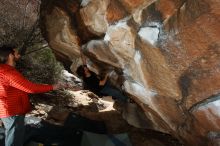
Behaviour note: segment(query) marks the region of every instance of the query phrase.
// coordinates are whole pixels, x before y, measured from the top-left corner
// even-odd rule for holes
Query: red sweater
[[[36,84],[29,81],[23,77],[21,73],[20,73],[13,67],[6,64],[0,64],[0,118],[2,118],[17,115],[22,115],[30,111],[31,108],[29,100],[28,93],[40,93],[49,91],[53,89],[54,88],[50,85]]]

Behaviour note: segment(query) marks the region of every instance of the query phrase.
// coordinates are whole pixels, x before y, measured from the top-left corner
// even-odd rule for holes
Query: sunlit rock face
[[[107,9],[108,3],[109,5],[109,0],[92,0],[87,3],[81,3],[82,7],[80,10],[80,16],[81,16],[85,26],[89,29],[89,31],[94,33],[98,35],[101,35],[105,33],[107,28],[108,23],[107,22],[106,17],[105,19],[105,14]]]
[[[47,32],[47,36],[49,41],[50,46],[53,48],[57,55],[64,59],[68,58],[68,60],[72,60],[77,56],[79,56],[79,49],[78,42],[77,38],[76,33],[71,27],[71,21],[66,12],[61,9],[57,7],[55,7],[50,14],[46,15],[46,19],[45,24],[46,28],[48,28]]]
[[[112,73],[111,79],[116,81],[118,87],[126,91],[132,99],[136,101],[145,114],[147,120],[150,128],[172,134],[188,145],[195,145],[204,146],[217,141],[219,128],[219,106],[220,79],[219,75],[220,33],[219,28],[220,2],[216,0],[193,0],[189,1],[181,0],[83,0],[78,3],[78,10],[64,7],[65,3],[61,5],[56,3],[51,11],[43,14],[45,19],[44,23],[47,34],[48,42],[58,55],[66,56],[72,62],[72,71],[74,72],[76,67],[79,63],[79,50],[81,47],[88,60],[89,67],[93,70],[100,73],[103,71]],[[79,44],[77,37],[81,39],[82,44]]]

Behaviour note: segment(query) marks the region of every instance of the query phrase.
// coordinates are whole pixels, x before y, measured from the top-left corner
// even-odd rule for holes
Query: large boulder
[[[216,0],[192,0],[190,1],[180,0],[108,0],[104,1],[94,0],[83,0],[75,15],[71,14],[71,9],[63,7],[65,3],[61,5],[56,3],[52,10],[44,14],[45,31],[47,31],[47,40],[58,56],[62,56],[72,61],[72,67],[75,68],[80,63],[76,60],[80,58],[79,50],[81,46],[83,51],[89,61],[89,67],[96,72],[106,71],[114,71],[114,75],[119,79],[116,86],[126,91],[130,98],[137,102],[142,109],[146,117],[150,124],[148,128],[154,129],[169,133],[178,138],[188,145],[208,145],[209,142],[215,144],[219,129],[219,121],[218,106],[220,89],[219,66],[220,33],[219,28],[220,2]],[[80,38],[82,44],[80,45],[77,38]],[[75,22],[73,26],[71,22]]]

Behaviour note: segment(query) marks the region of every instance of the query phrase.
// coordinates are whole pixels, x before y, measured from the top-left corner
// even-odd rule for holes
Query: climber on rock
[[[77,75],[82,78],[84,84],[84,88],[87,89],[96,94],[99,96],[112,96],[113,99],[118,101],[125,102],[128,100],[128,99],[129,98],[122,94],[122,92],[115,88],[111,85],[110,84],[108,80],[108,74],[106,73],[103,78],[102,78],[88,68],[86,64],[86,59],[82,52],[81,50],[81,57],[83,64],[78,67],[76,71]]]

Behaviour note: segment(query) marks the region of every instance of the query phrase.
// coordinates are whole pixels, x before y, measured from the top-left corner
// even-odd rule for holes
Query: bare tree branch
[[[25,55],[27,55],[41,50],[45,48],[48,48],[50,46],[46,45],[44,46],[43,46],[35,50],[33,50],[24,54]]]

